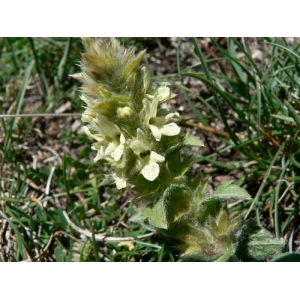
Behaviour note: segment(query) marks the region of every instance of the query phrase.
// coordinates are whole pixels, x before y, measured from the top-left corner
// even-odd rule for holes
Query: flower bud
[[[132,108],[128,106],[124,106],[126,107],[119,107],[117,110],[117,114],[119,118],[124,118],[132,116],[133,112]]]

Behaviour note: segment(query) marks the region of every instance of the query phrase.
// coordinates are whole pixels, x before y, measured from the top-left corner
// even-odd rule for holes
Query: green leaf
[[[200,204],[198,215],[198,221],[201,225],[204,223],[208,215],[215,217],[219,214],[221,208],[224,202],[228,200],[242,200],[251,199],[251,196],[243,189],[235,185],[230,182],[225,181],[219,185],[215,191],[203,201]]]
[[[65,260],[65,255],[62,249],[58,247],[57,246],[54,250],[55,257],[57,262],[64,262]]]
[[[142,211],[136,211],[133,216],[129,219],[129,221],[140,224],[141,226],[147,230],[151,231],[155,231],[155,227],[146,223],[145,221],[145,217]]]
[[[54,250],[54,254],[57,262],[72,262],[72,260],[70,256],[65,254],[65,253],[62,248],[56,247]]]
[[[204,146],[204,144],[202,140],[194,136],[191,136],[187,134],[184,139],[184,144],[190,146]]]
[[[41,206],[39,205],[37,205],[34,210],[35,210],[35,212],[40,220],[46,221],[47,220],[47,216],[45,212]]]
[[[176,179],[183,180],[178,178],[184,176],[189,169],[190,169],[192,164],[195,160],[195,156],[193,155],[189,155],[185,157],[185,158],[181,160],[180,156],[180,152],[177,152],[177,153],[169,158],[168,159],[167,168],[168,166],[169,171],[173,173],[176,178]]]
[[[224,210],[222,210],[219,215],[218,218],[218,233],[226,233],[228,229],[229,223],[229,218],[227,212]]]
[[[236,253],[239,258],[248,258],[258,260],[264,260],[274,255],[279,252],[283,246],[283,242],[279,239],[273,237],[270,232],[265,229],[258,226],[255,222],[250,222],[244,226],[238,236],[238,242],[237,249]]]
[[[183,216],[189,211],[191,203],[191,199],[190,199],[189,195],[183,186],[172,185],[170,188],[170,198],[168,201],[167,207],[168,215],[168,219],[170,223],[176,221]]]
[[[159,228],[166,229],[168,228],[166,213],[165,208],[163,201],[157,201],[151,208],[150,206],[146,207],[143,209],[143,213],[146,218],[148,218],[150,224]]]
[[[213,217],[217,217],[222,207],[222,203],[221,201],[217,201],[214,199],[209,199],[211,200],[201,202],[201,204],[198,213],[197,219],[200,224],[204,224],[207,219],[209,215]]]
[[[208,179],[204,179],[201,173],[198,173],[193,179],[191,186],[194,191],[194,196],[197,203],[201,203],[203,200],[205,196],[205,191],[206,193],[208,183]]]
[[[274,262],[300,262],[300,254],[298,253],[285,253],[274,257],[271,261]]]
[[[187,134],[184,138],[183,143],[188,146],[194,146],[203,147],[204,145],[203,141],[198,138],[194,136],[189,135]]]
[[[62,208],[58,208],[53,210],[48,210],[48,214],[51,219],[55,222],[55,225],[59,226],[64,230],[66,230],[68,223],[65,218],[63,214],[63,210]]]
[[[225,181],[220,184],[210,197],[204,202],[212,200],[210,199],[215,199],[223,201],[229,200],[242,200],[251,199],[251,197],[245,190],[234,184],[230,184],[232,183],[228,181]]]

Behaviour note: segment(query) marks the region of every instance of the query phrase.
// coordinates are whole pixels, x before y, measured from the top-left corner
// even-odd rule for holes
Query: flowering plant
[[[224,182],[212,194],[207,191],[207,180],[202,178],[201,174],[194,175],[191,168],[194,160],[194,155],[184,155],[181,150],[189,146],[203,146],[203,142],[198,138],[184,133],[176,122],[179,114],[167,108],[166,102],[175,96],[167,85],[152,86],[148,68],[141,64],[145,51],[135,54],[135,48],[126,49],[115,39],[83,39],[86,51],[82,56],[81,66],[82,72],[71,75],[82,82],[81,97],[85,104],[85,110],[82,116],[82,121],[87,124],[81,129],[95,141],[92,147],[97,153],[94,162],[105,159],[111,167],[102,184],[115,183],[117,189],[132,188],[138,195],[131,201],[136,207],[136,213],[130,220],[139,223],[149,230],[175,238],[177,248],[181,250],[183,260],[210,261],[229,261],[241,259],[246,256],[252,259],[265,259],[278,251],[282,245],[280,241],[272,238],[267,231],[250,223],[242,227],[239,215],[230,215],[226,204],[227,200],[244,200],[250,198],[249,194],[241,188],[228,182]]]

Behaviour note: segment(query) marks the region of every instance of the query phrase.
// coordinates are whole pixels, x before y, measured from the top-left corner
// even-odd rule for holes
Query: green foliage
[[[211,91],[212,96],[207,99],[198,98],[210,111],[212,115],[221,120],[229,135],[230,139],[223,139],[224,147],[208,157],[204,156],[198,159],[198,163],[208,162],[215,166],[215,171],[221,167],[243,172],[242,182],[251,182],[255,184],[253,199],[237,206],[236,210],[248,208],[243,214],[246,220],[255,213],[257,225],[261,226],[261,218],[264,213],[263,208],[268,205],[268,218],[274,221],[275,234],[277,238],[274,242],[274,252],[276,248],[276,243],[280,244],[279,239],[291,224],[292,217],[298,214],[299,194],[297,190],[299,185],[299,170],[297,156],[299,145],[299,61],[299,43],[289,44],[284,38],[266,39],[262,43],[263,55],[260,61],[252,57],[247,41],[243,39],[229,38],[226,46],[220,44],[217,39],[211,38],[210,42],[219,68],[209,68],[214,62],[210,59],[206,59],[198,42],[194,38],[195,55],[201,63],[201,70],[184,72],[180,75],[200,79]],[[234,166],[238,161],[233,161],[226,165],[219,162],[217,156],[230,149],[234,150],[243,161],[241,167]],[[239,131],[234,131],[232,127],[228,125],[228,119],[224,112],[223,106],[229,108],[235,115],[234,122]],[[268,257],[267,250],[263,250],[259,245],[253,259],[262,259],[258,254],[259,250],[266,255],[264,259]],[[218,107],[218,112],[213,108],[214,104]],[[252,166],[242,167],[250,162]],[[272,253],[272,245],[267,247]],[[267,245],[267,234],[264,238]],[[199,117],[199,122],[204,122]],[[288,206],[294,207],[289,210]]]

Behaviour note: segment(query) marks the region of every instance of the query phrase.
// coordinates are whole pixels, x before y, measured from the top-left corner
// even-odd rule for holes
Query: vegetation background
[[[148,232],[128,220],[134,211],[129,202],[133,195],[130,190],[119,191],[113,186],[99,187],[106,170],[105,162],[93,163],[95,153],[90,148],[92,143],[80,130],[80,115],[83,110],[78,90],[80,85],[68,75],[79,71],[78,64],[83,47],[79,38],[2,38],[0,42],[0,115],[22,114],[55,113],[55,116],[0,117],[0,261],[179,261],[179,254],[169,241],[155,235],[147,239],[117,243],[99,241],[99,233],[108,237],[137,237]],[[146,62],[151,68],[154,83],[169,82],[173,91],[179,95],[169,103],[181,113],[183,128],[204,140],[205,147],[199,150],[195,171],[210,177],[210,188],[214,189],[220,182],[231,180],[246,189],[253,197],[252,201],[229,203],[231,212],[240,211],[245,220],[253,219],[285,242],[284,252],[300,252],[299,209],[300,149],[299,145],[300,111],[299,38],[269,38],[119,38],[125,46],[134,45],[139,51],[147,47]],[[69,225],[63,213],[64,209],[78,227],[91,232],[91,237]]]

